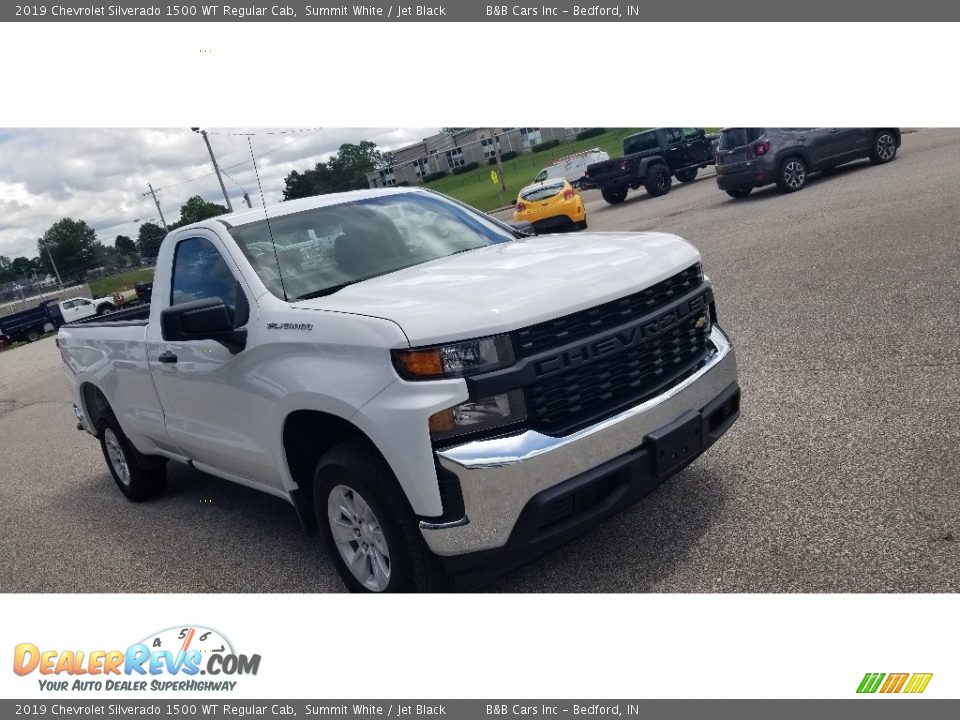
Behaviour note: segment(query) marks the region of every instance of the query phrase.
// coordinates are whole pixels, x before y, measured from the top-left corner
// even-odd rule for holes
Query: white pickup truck
[[[172,231],[159,250],[151,305],[62,327],[58,340],[81,428],[98,437],[111,474],[126,497],[141,501],[161,493],[168,459],[289,500],[307,530],[320,533],[346,586],[355,591],[436,590],[454,573],[481,577],[516,566],[567,540],[642,497],[709,447],[739,417],[739,393],[734,350],[718,324],[713,294],[696,249],[676,236],[660,233],[600,233],[527,237],[455,201],[422,189],[397,188],[324,195],[209,220]]]

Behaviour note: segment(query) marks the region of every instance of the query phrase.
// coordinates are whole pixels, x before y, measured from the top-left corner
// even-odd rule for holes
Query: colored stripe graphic
[[[932,678],[933,674],[931,673],[914,673],[904,692],[907,693],[923,693]]]
[[[890,694],[905,693],[916,694],[923,693],[932,678],[933,673],[892,673],[888,675],[883,673],[871,673],[867,672],[855,692],[862,694],[870,694],[879,692],[883,694]]]
[[[880,689],[880,693],[899,693],[909,677],[909,673],[890,673]]]
[[[885,676],[885,673],[866,673],[856,692],[859,693],[872,693],[876,692]]]

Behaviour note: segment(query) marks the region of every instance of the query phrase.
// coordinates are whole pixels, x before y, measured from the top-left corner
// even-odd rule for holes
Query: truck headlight
[[[406,350],[394,350],[392,354],[395,366],[401,377],[410,380],[429,380],[447,378],[458,378],[498,369],[513,364],[514,356],[509,338],[506,334],[429,348]]]
[[[435,413],[429,419],[429,427],[433,441],[441,441],[468,433],[475,433],[521,422],[526,419],[526,414],[522,391],[516,390],[507,393],[480,399],[472,399],[450,408]]]

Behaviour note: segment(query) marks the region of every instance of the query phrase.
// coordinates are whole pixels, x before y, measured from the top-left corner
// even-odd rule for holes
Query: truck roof
[[[270,218],[275,218],[307,210],[389,195],[419,192],[425,192],[417,187],[399,187],[366,189],[319,195],[279,203],[267,206],[266,210]],[[211,219],[225,224],[229,227],[235,227],[261,221],[265,218],[264,208],[256,208],[219,216]],[[209,224],[210,220],[206,220],[186,227],[199,227]]]

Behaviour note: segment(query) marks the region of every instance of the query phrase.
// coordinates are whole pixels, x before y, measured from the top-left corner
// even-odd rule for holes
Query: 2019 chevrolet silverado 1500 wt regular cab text
[[[634,501],[692,460],[728,429],[740,412],[735,353],[717,322],[713,293],[694,247],[675,236],[659,233],[607,233],[525,237],[469,208],[426,190],[404,188],[349,192],[288,202],[270,209],[225,216],[178,229],[161,244],[150,306],[62,327],[58,340],[81,427],[99,438],[111,474],[125,495],[138,501],[160,494],[170,459],[291,501],[307,530],[319,530],[345,583],[353,590],[436,589],[450,573],[478,575],[515,566],[574,536]]]

